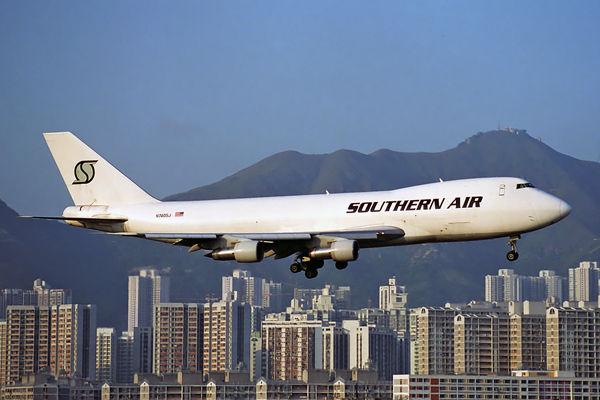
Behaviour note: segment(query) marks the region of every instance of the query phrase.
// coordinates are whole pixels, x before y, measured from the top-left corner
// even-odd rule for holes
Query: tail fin
[[[158,200],[149,195],[70,132],[58,132],[54,133],[44,133],[44,137],[58,167],[75,205],[110,205],[158,202]]]

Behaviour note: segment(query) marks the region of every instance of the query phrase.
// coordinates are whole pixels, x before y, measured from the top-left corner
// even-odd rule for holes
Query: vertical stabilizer
[[[75,205],[109,205],[157,202],[159,201],[148,194],[79,139],[70,132],[57,132],[55,133],[44,133],[44,137],[58,167]]]

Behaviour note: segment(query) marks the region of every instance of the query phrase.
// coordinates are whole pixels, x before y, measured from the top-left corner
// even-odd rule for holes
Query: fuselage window
[[[518,183],[516,187],[517,189],[530,188],[534,188],[535,186],[533,184],[529,183]]]

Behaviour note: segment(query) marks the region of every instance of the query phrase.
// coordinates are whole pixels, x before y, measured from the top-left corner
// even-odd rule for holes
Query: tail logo
[[[87,184],[91,182],[95,176],[95,169],[94,165],[99,160],[88,160],[84,161],[81,161],[76,164],[74,171],[75,181],[71,184]]]

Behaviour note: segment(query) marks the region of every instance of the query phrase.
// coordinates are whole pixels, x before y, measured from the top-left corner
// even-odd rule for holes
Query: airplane
[[[234,260],[241,263],[259,262],[270,256],[279,259],[296,255],[290,269],[294,274],[303,271],[308,279],[316,277],[325,260],[333,260],[337,269],[345,269],[349,262],[357,260],[360,249],[437,242],[469,241],[508,237],[511,249],[506,256],[509,261],[515,261],[518,257],[516,244],[521,235],[552,225],[570,214],[571,208],[566,202],[535,187],[526,180],[512,177],[477,178],[438,182],[386,191],[347,193],[197,201],[161,201],[152,197],[70,132],[43,133],[47,143],[75,205],[67,207],[61,217],[29,217],[62,220],[71,225],[118,235],[135,237],[189,247],[189,252],[203,250],[215,260]]]

